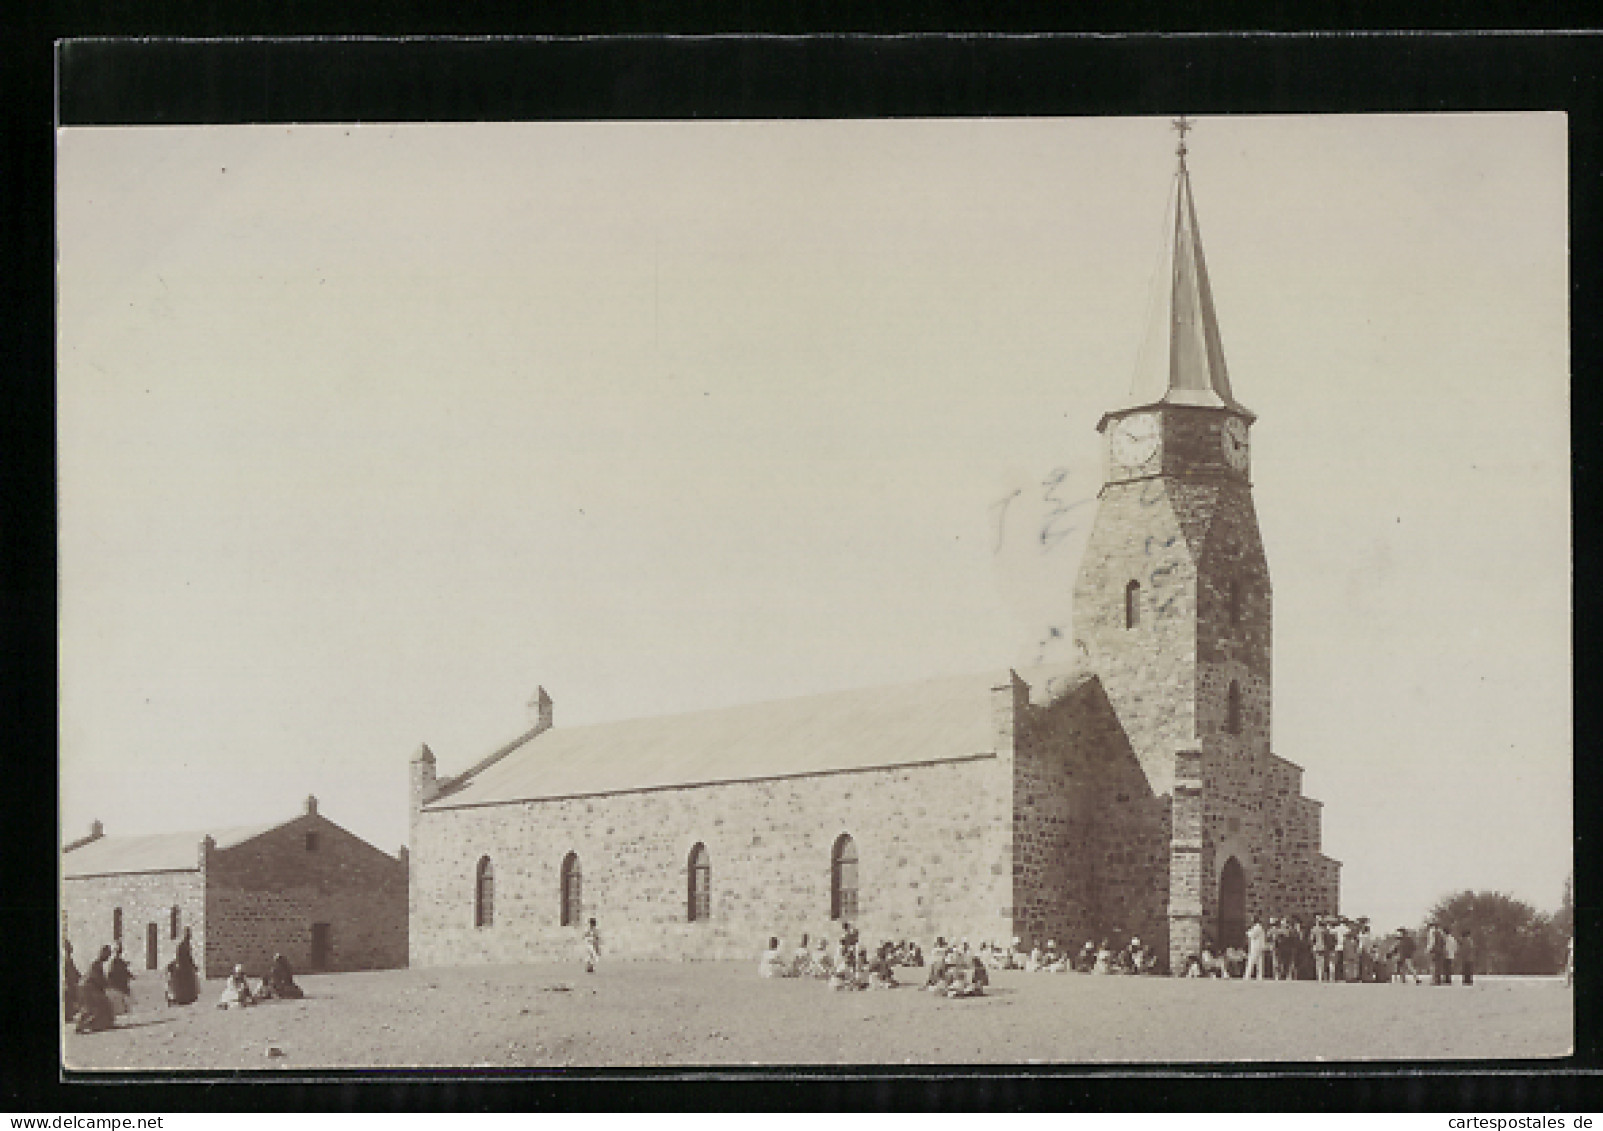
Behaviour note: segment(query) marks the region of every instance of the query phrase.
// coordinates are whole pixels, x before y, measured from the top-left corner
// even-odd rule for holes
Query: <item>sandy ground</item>
[[[111,1032],[80,1035],[64,1029],[64,1063],[71,1069],[155,1068],[304,1070],[333,1067],[421,1066],[425,1067],[718,1066],[761,1064],[994,1064],[1131,1062],[1404,1060],[1558,1057],[1573,1047],[1573,996],[1559,980],[1500,980],[1464,987],[1258,983],[1001,972],[984,999],[948,1000],[908,986],[889,991],[832,992],[820,981],[758,979],[754,963],[649,964],[619,962],[586,976],[578,967],[547,965],[407,970],[301,976],[307,999],[224,1012],[214,1008],[222,982],[207,982],[196,1006],[168,1008],[154,974],[136,980],[133,1011]]]

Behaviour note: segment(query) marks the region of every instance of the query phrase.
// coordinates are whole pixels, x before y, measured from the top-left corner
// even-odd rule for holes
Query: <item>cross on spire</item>
[[[1172,127],[1179,133],[1179,143],[1176,151],[1183,168],[1188,150],[1185,139],[1186,133],[1195,128],[1193,121],[1183,114],[1172,121]]]

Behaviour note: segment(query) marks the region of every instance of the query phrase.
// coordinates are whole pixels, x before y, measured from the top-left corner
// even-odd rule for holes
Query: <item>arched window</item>
[[[1232,625],[1241,623],[1244,603],[1243,589],[1239,578],[1232,577],[1228,584],[1228,610],[1229,620]]]
[[[1235,681],[1230,682],[1227,693],[1227,707],[1224,731],[1231,734],[1239,734],[1241,730],[1241,694],[1239,684]]]
[[[564,859],[561,868],[561,926],[572,926],[580,924],[583,910],[582,897],[582,878],[579,860],[575,853],[569,852]]]
[[[123,911],[121,907],[116,907],[113,912],[113,921],[112,932],[114,941],[121,942],[123,935]]]
[[[475,908],[474,919],[475,927],[481,928],[493,926],[494,914],[494,884],[493,867],[489,856],[484,856],[477,863],[475,883]]]
[[[1125,620],[1127,629],[1132,629],[1138,627],[1140,616],[1140,585],[1138,581],[1132,580],[1127,583],[1125,591]]]
[[[170,938],[175,939],[179,938],[180,932],[180,908],[175,905],[170,909]]]
[[[698,842],[690,852],[688,871],[688,920],[693,922],[710,920],[710,866],[708,854],[704,844]]]
[[[832,853],[831,884],[831,919],[848,919],[858,915],[858,859],[853,838],[843,833],[835,843]]]

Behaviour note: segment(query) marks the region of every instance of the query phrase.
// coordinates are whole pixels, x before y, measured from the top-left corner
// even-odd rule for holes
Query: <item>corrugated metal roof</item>
[[[66,878],[99,875],[199,869],[199,845],[208,831],[138,835],[104,836],[62,854],[62,875]],[[290,822],[281,821],[268,824],[209,830],[219,849],[232,847]]]
[[[920,763],[995,753],[990,689],[1007,681],[1010,673],[1002,671],[899,686],[849,691],[679,715],[546,730],[427,807],[438,808],[607,793]]]

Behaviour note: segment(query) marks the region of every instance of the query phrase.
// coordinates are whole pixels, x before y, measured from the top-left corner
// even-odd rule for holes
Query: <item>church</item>
[[[1302,768],[1271,750],[1272,589],[1251,495],[1251,412],[1233,395],[1196,220],[1181,119],[1168,268],[1166,342],[1148,358],[1130,399],[1101,416],[1106,469],[1096,517],[1073,587],[1073,663],[579,727],[556,726],[551,698],[538,689],[524,731],[465,770],[442,776],[427,745],[410,759],[410,949],[414,966],[575,959],[587,920],[596,917],[609,955],[662,959],[753,958],[770,937],[835,936],[847,920],[869,941],[937,936],[1029,945],[1139,936],[1176,971],[1205,943],[1240,945],[1254,916],[1336,913],[1340,864],[1321,852],[1321,803],[1302,795]]]

